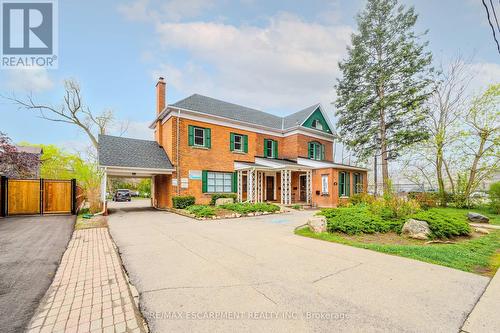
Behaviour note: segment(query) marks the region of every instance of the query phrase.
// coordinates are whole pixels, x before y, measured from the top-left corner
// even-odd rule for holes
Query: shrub
[[[291,206],[291,208],[297,210],[301,210],[302,206],[301,208],[301,205],[297,204],[295,204]]]
[[[435,192],[409,192],[408,194],[408,198],[417,201],[423,209],[427,209],[431,208],[436,207],[440,204],[440,200],[439,193]]]
[[[172,198],[173,206],[174,208],[179,209],[184,209],[195,204],[195,200],[194,196],[175,196]]]
[[[496,182],[491,184],[488,192],[490,201],[490,205],[489,205],[492,212],[496,214],[500,214],[500,182]]]
[[[369,194],[365,193],[359,193],[353,195],[349,198],[349,202],[353,205],[362,204],[368,204],[372,203],[375,199],[375,197]]]
[[[193,214],[197,217],[211,217],[216,215],[216,209],[210,206],[204,205],[193,205],[186,208],[189,213]]]
[[[374,198],[368,206],[370,210],[373,214],[377,215],[385,219],[397,219],[404,218],[419,211],[421,209],[419,203],[416,201],[411,199],[409,200],[392,196],[388,196],[384,198]]]
[[[257,212],[272,212],[279,211],[280,207],[276,205],[272,204],[264,203],[234,203],[232,204],[228,204],[220,206],[221,208],[229,210],[236,212],[240,214],[245,214]]]
[[[373,213],[367,205],[357,205],[352,207],[323,209],[318,215],[324,215],[327,219],[327,228],[329,232],[342,232],[350,235],[362,233],[373,233],[380,232],[384,233],[389,231],[400,232],[402,227],[402,220],[384,219],[379,215]]]
[[[236,203],[237,197],[237,195],[233,193],[217,193],[211,195],[211,200],[210,205],[215,205],[217,199],[222,198],[232,198]]]
[[[418,212],[411,217],[419,220],[426,221],[429,225],[429,227],[433,234],[437,238],[447,238],[464,235],[468,235],[470,232],[470,227],[466,220],[465,214],[462,219],[459,216],[451,214],[441,210],[435,209],[428,209],[430,210]]]

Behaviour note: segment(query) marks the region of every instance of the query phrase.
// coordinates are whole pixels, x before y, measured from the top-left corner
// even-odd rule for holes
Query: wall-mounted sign
[[[177,178],[172,178],[172,186],[178,186],[178,182]]]
[[[181,178],[181,188],[186,189],[188,188],[188,178]]]
[[[189,179],[194,180],[201,180],[202,178],[202,171],[200,170],[189,170]]]

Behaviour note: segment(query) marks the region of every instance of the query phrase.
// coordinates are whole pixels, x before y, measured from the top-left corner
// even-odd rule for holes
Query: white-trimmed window
[[[234,137],[234,150],[242,152],[243,150],[243,136],[238,134],[235,134]]]
[[[197,146],[205,147],[205,130],[204,128],[194,127],[194,145]]]
[[[323,130],[323,126],[321,122],[321,121],[317,120],[319,119],[314,119],[312,123],[312,127],[319,130]]]
[[[322,176],[321,174],[322,186],[322,194],[327,194],[329,193],[328,184],[328,174],[323,174]]]
[[[207,193],[232,193],[232,179],[233,173],[213,172],[207,172]]]

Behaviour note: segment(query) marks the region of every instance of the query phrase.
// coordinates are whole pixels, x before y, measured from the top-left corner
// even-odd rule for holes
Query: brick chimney
[[[158,114],[163,111],[166,105],[166,83],[164,78],[160,76],[156,85],[157,105],[157,114]]]

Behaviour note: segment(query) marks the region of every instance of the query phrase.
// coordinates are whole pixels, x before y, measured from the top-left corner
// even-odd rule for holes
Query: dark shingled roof
[[[305,122],[309,116],[310,115],[319,107],[319,104],[317,104],[306,108],[302,110],[287,116],[284,119],[284,129],[290,128],[291,127],[298,126]]]
[[[131,167],[136,168],[167,169],[173,169],[172,163],[162,147],[155,141],[135,139],[120,137],[105,135],[99,135],[98,141],[99,145],[98,152],[99,164],[103,166]]]
[[[194,111],[235,120],[277,129],[287,129],[296,126],[301,125],[307,118],[319,105],[317,104],[297,112],[285,117],[276,116],[265,112],[239,105],[219,100],[198,94],[194,94],[169,106],[171,106]]]

